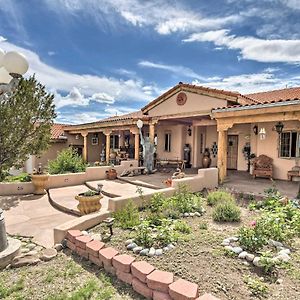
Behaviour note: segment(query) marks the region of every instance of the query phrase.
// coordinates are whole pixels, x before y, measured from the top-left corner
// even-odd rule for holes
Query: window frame
[[[171,145],[172,139],[172,135],[171,131],[166,131],[164,137],[165,138],[164,145],[164,151],[167,152],[171,152]]]
[[[294,130],[287,130],[289,131],[284,131],[280,133],[279,138],[278,157],[284,159],[291,159],[300,157],[300,149],[299,145],[300,139],[300,131]],[[282,149],[282,135],[288,133],[289,135],[289,150],[288,148],[289,155],[287,156],[283,156]],[[296,147],[295,152],[295,156],[291,156],[292,152],[293,136],[293,132],[297,134],[295,146]]]

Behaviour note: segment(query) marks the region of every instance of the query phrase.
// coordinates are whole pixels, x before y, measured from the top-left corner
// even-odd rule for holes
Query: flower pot
[[[209,168],[211,164],[211,162],[210,153],[208,149],[205,149],[204,153],[203,154],[202,163],[202,167],[205,168]]]
[[[34,194],[42,195],[47,193],[45,189],[47,186],[48,181],[49,177],[49,175],[47,174],[34,174],[30,177],[32,178],[32,182],[35,188],[35,190]]]
[[[78,210],[83,214],[88,214],[94,212],[99,211],[101,207],[100,201],[103,196],[100,193],[99,195],[87,196],[82,195],[78,194],[80,195],[75,196],[75,199],[79,201],[79,203],[77,206]]]
[[[107,179],[111,180],[115,180],[117,177],[117,171],[115,169],[111,169],[107,171],[106,170],[107,178]]]

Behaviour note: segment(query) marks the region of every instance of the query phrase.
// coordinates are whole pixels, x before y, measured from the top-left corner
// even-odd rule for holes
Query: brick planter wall
[[[87,235],[83,235],[79,230],[69,230],[66,235],[67,245],[68,248],[82,257],[89,260],[97,266],[102,267],[108,272],[117,276],[118,279],[127,284],[132,285],[133,290],[148,299],[159,300],[221,300],[209,294],[205,294],[199,297],[199,289],[197,284],[181,279],[174,279],[173,273],[157,270],[150,264],[145,261],[136,261],[135,257],[125,254],[119,254],[118,251],[111,247],[105,247],[105,243],[98,241],[93,241],[91,237]]]

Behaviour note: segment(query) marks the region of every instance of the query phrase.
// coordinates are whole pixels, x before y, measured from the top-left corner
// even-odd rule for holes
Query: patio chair
[[[269,177],[271,180],[273,176],[273,163],[272,165],[273,159],[265,155],[259,155],[259,156],[255,158],[252,160],[253,168],[253,172],[252,174],[253,178],[260,177]]]

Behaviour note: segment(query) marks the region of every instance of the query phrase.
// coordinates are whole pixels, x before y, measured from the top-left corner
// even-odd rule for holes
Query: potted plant
[[[89,190],[87,191],[79,194],[75,196],[75,199],[79,201],[79,203],[77,206],[78,210],[83,214],[88,214],[94,212],[99,211],[101,207],[100,201],[103,196],[102,196],[100,191],[95,191]]]
[[[33,169],[33,173],[31,176],[32,182],[35,188],[35,194],[42,195],[46,193],[46,189],[49,177],[49,175],[48,173],[44,173],[41,163],[40,163],[37,169]]]
[[[111,180],[115,180],[117,177],[117,173],[116,169],[112,168],[110,168],[110,169],[106,171],[107,179]]]

